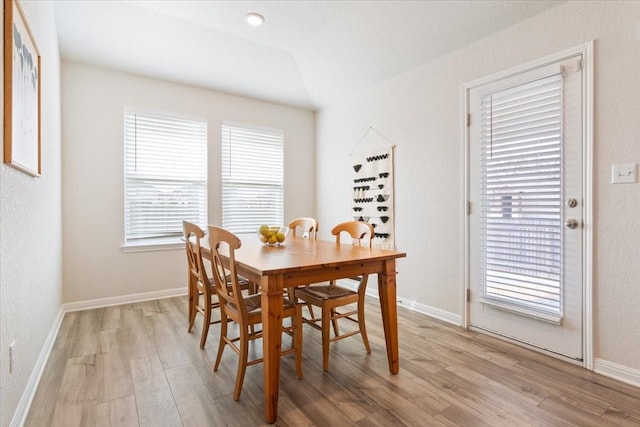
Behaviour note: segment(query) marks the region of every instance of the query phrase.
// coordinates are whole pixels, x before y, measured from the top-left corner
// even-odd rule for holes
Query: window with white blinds
[[[262,224],[283,225],[284,188],[283,184],[284,162],[283,150],[284,146],[284,136],[282,131],[223,124],[222,129],[222,226],[235,233],[255,232]]]
[[[203,226],[207,225],[207,122],[143,113],[136,111],[125,111],[125,245],[133,245],[178,242],[182,234],[182,221],[186,220]]]
[[[481,100],[481,209],[480,220],[482,245],[481,264],[485,297],[522,306],[527,309],[561,316],[562,304],[561,280],[562,218],[562,97],[562,76],[557,74],[484,96]]]

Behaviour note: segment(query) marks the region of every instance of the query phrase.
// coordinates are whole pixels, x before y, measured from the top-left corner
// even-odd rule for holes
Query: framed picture
[[[40,124],[41,98],[41,68],[40,55],[24,14],[18,0],[3,0],[4,4],[4,162],[9,165],[33,176],[41,176],[41,128]]]

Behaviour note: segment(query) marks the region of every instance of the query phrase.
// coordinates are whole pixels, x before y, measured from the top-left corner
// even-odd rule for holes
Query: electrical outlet
[[[631,164],[622,164],[612,165],[611,174],[611,183],[617,184],[618,183],[637,183],[637,163]]]
[[[15,364],[16,350],[15,348],[16,344],[15,340],[13,340],[9,347],[9,373],[11,374],[13,371]]]

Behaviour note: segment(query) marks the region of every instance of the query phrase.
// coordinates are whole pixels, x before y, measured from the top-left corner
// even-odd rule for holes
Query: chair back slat
[[[239,249],[241,245],[241,240],[231,232],[215,226],[209,226],[209,243],[211,250],[211,267],[213,275],[215,289],[222,303],[221,306],[225,306],[231,304],[240,315],[246,319],[247,311],[244,299],[241,293],[242,290],[237,273],[235,257],[235,250]]]
[[[309,217],[300,217],[302,218],[297,218],[291,221],[288,225],[289,228],[293,237],[301,236],[313,239],[317,238],[318,227],[318,223],[316,219]],[[297,234],[298,230],[300,231],[300,234]]]
[[[367,246],[371,249],[374,234],[374,230],[372,225],[368,223],[360,221],[347,221],[334,226],[331,232],[336,238],[336,243],[341,244],[341,235],[343,232],[348,234],[352,239],[352,244],[359,246]]]
[[[203,263],[201,253],[201,240],[205,235],[203,230],[198,226],[192,223],[183,220],[183,232],[185,240],[186,255],[187,257],[190,274],[197,279],[199,288],[210,284]]]

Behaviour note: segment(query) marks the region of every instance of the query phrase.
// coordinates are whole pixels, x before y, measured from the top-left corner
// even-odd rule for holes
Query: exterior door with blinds
[[[583,359],[583,322],[582,231],[584,198],[582,185],[583,169],[583,128],[582,63],[581,54],[468,89],[469,113],[469,289],[468,302],[470,326],[519,341],[573,359]]]

